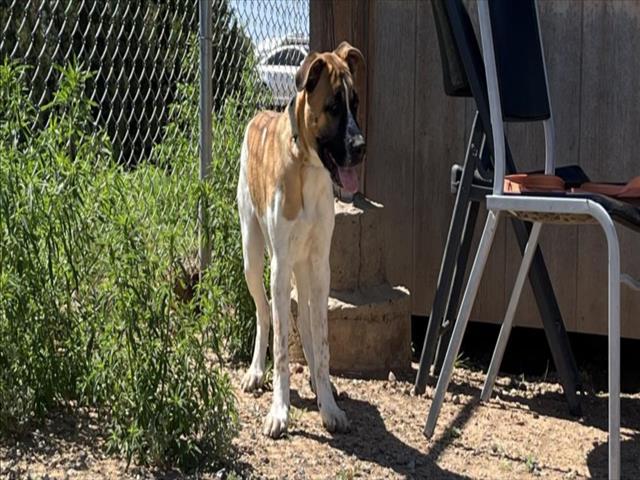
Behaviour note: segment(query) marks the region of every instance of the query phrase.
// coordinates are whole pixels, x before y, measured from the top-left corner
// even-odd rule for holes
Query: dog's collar
[[[299,131],[298,129],[295,111],[296,95],[294,95],[290,101],[287,108],[291,126],[291,132],[293,140],[297,143],[299,135]]]

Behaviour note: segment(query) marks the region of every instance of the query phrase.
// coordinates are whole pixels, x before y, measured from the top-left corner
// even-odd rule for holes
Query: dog
[[[241,152],[237,199],[241,228],[245,278],[256,307],[257,328],[252,362],[240,385],[246,393],[260,388],[263,383],[271,317],[273,321],[273,397],[270,411],[264,422],[263,434],[277,439],[287,430],[290,406],[288,344],[291,288],[294,281],[298,292],[298,328],[310,374],[310,379],[324,427],[331,432],[348,431],[349,423],[345,414],[336,404],[329,376],[329,353],[327,316],[330,281],[329,255],[334,223],[334,205],[333,184],[352,193],[358,190],[357,165],[364,160],[365,140],[357,121],[358,96],[354,84],[365,68],[362,52],[344,41],[332,52],[312,52],[304,60],[295,76],[296,93],[284,112],[262,111],[252,118],[245,131]],[[270,258],[270,307],[263,282],[265,246]]]

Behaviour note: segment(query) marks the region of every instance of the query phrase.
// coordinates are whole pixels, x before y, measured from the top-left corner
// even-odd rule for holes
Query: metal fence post
[[[212,152],[212,71],[211,4],[211,0],[199,0],[199,27],[200,33],[199,37],[200,55],[200,137],[199,141],[200,145],[199,155],[200,159],[200,181],[205,182],[209,178]],[[211,247],[210,236],[206,229],[206,202],[201,198],[199,206],[199,263],[201,276],[211,261]]]

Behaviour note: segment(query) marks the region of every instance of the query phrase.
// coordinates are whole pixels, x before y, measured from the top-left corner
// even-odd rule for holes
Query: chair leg
[[[485,134],[478,120],[479,114],[476,112],[465,156],[464,164],[458,187],[453,213],[450,225],[444,254],[442,259],[435,296],[430,314],[413,391],[418,394],[424,393],[429,373],[431,368],[443,321],[446,317],[446,312],[451,292],[456,263],[460,255],[460,246],[464,232],[468,227],[468,215],[473,177],[476,167],[478,158],[481,154]]]
[[[542,224],[537,221],[533,226],[515,282],[505,316],[495,348],[481,395],[481,401],[487,401],[491,395],[499,369],[501,365],[512,327],[513,322],[522,291],[530,268],[533,257],[537,247]]]
[[[414,388],[416,394],[424,393],[429,373],[445,316],[445,311],[451,290],[456,260],[460,244],[461,235],[465,228],[467,213],[465,208],[468,199],[458,199],[455,206],[444,254],[432,309],[430,314],[420,359],[419,367],[416,377]]]
[[[577,393],[579,381],[578,371],[564,324],[541,250],[539,248],[535,251],[529,274],[529,280],[540,314],[542,322],[553,360],[557,369],[571,415],[581,416],[581,407]],[[519,244],[523,252],[528,240],[529,234],[527,224],[517,219],[513,218],[511,222]]]
[[[491,248],[500,217],[500,212],[489,211],[482,236],[457,318],[442,370],[439,376],[433,400],[429,411],[424,433],[427,437],[431,437],[435,429],[435,425],[450,381],[455,361],[458,354],[475,299],[484,270]]]
[[[608,251],[608,277],[609,287],[608,310],[609,360],[608,370],[609,374],[609,416],[608,423],[609,435],[608,442],[609,464],[609,479],[620,479],[620,361],[620,261],[619,244],[615,227],[608,215],[605,220],[599,220],[607,235]]]
[[[467,265],[468,260],[475,229],[478,213],[480,206],[479,202],[472,202],[469,207],[466,224],[458,257],[451,293],[444,317],[450,320],[439,340],[433,367],[433,373],[436,377],[441,370],[447,347],[449,343],[459,305],[461,292],[464,286],[464,281],[466,277]]]

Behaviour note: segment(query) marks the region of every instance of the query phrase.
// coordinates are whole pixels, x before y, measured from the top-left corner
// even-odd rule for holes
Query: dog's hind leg
[[[269,304],[267,299],[263,280],[265,248],[265,240],[256,217],[252,214],[243,214],[241,207],[240,211],[245,280],[256,307],[256,317],[257,325],[255,342],[251,366],[242,379],[241,388],[248,393],[262,387],[265,371],[266,355],[269,339],[270,319]]]
[[[273,250],[271,265],[271,281],[272,313],[274,329],[273,344],[274,362],[273,385],[273,397],[271,409],[264,423],[263,433],[273,438],[278,438],[287,430],[290,401],[290,390],[288,347],[289,330],[288,326],[291,304],[290,296],[291,290],[291,278],[292,270],[285,247],[280,251]]]

